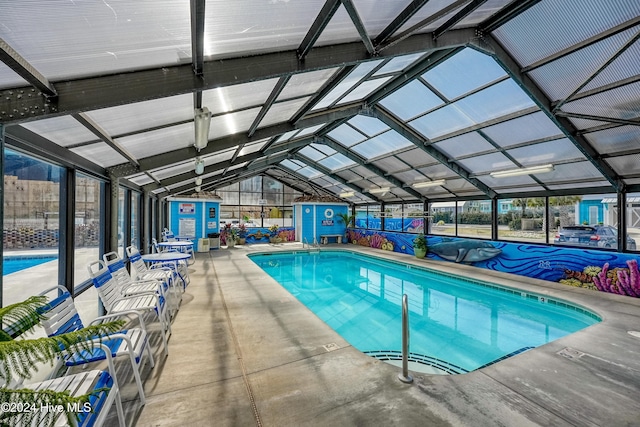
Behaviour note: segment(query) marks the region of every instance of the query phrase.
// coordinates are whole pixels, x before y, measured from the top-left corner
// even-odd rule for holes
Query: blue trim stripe
[[[108,392],[102,392],[92,395],[89,399],[90,405],[91,403],[92,412],[83,412],[78,415],[78,426],[86,427],[90,427],[94,426],[98,415],[103,408]],[[102,388],[111,388],[113,385],[113,380],[108,372],[102,372],[97,381],[93,391]]]
[[[100,288],[112,278],[111,274],[108,269],[104,269],[101,273],[96,276],[92,278],[93,283],[96,288]]]
[[[104,360],[106,356],[103,349],[98,347],[91,350],[82,350],[66,357],[65,358],[65,366],[75,366],[97,361]],[[123,340],[122,338],[104,340],[102,343],[110,349],[114,357]]]
[[[108,265],[108,268],[111,273],[118,271],[121,269],[125,268],[124,262],[121,260],[116,260],[116,261]]]

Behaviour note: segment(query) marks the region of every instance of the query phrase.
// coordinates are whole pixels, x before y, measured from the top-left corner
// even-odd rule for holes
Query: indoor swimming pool
[[[399,360],[401,353],[401,302],[403,293],[408,295],[410,326],[410,361],[425,367],[424,372],[445,373],[465,373],[494,363],[500,360],[552,341],[597,323],[601,320],[596,314],[571,303],[463,277],[457,277],[425,268],[343,250],[333,251],[299,251],[255,254],[248,256],[259,266],[358,350],[382,360]]]

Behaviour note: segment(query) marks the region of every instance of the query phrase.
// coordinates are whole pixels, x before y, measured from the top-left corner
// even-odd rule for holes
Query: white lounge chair
[[[182,291],[186,286],[185,279],[179,274],[176,262],[157,262],[149,266],[144,262],[138,249],[134,246],[130,246],[126,248],[126,253],[130,263],[131,269],[131,277],[137,280],[160,280],[167,284],[173,293],[176,300],[177,309],[182,298]]]
[[[93,362],[105,360],[104,345],[108,348],[113,358],[122,357],[129,358],[137,385],[141,403],[145,405],[145,397],[140,374],[140,370],[145,349],[152,369],[155,365],[148,339],[145,324],[139,312],[131,311],[99,317],[90,324],[100,323],[106,320],[128,316],[135,316],[140,324],[139,328],[131,328],[111,334],[107,337],[102,337],[101,342],[104,346],[96,347],[91,350],[81,349],[77,351],[65,351],[54,371],[55,373],[63,364],[68,368]],[[47,295],[53,291],[57,291],[58,296],[47,303],[40,311],[46,317],[41,323],[49,337],[83,329],[84,326],[76,309],[73,299],[67,290],[61,286],[55,286],[44,291],[39,295]],[[115,371],[111,375],[115,378]]]
[[[154,291],[134,294],[132,295],[123,295],[120,286],[110,272],[102,260],[98,260],[88,265],[88,270],[93,283],[108,314],[114,314],[126,312],[133,310],[145,313],[153,313],[160,325],[160,329],[165,355],[168,355],[168,351],[167,334],[171,333],[169,318],[167,311],[167,307],[166,300]]]

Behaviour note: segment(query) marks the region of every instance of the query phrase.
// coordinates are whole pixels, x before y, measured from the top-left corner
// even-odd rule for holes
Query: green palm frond
[[[14,375],[19,378],[29,379],[34,371],[35,362],[50,363],[63,351],[73,346],[83,350],[91,350],[97,345],[89,340],[96,339],[100,341],[108,338],[108,334],[116,332],[121,329],[125,322],[121,320],[86,327],[80,330],[56,336],[25,340],[21,339],[0,342],[0,379],[6,384],[10,383]]]
[[[11,389],[0,388],[0,402],[7,404],[9,410],[0,412],[0,425],[5,426],[42,425],[52,425],[57,416],[66,416],[69,425],[74,425],[73,420],[76,416],[72,408],[82,408],[87,403],[92,395],[98,394],[109,389],[104,388],[98,389],[89,394],[74,397],[67,391],[60,392],[51,390]]]
[[[37,310],[44,305],[47,300],[46,296],[33,296],[24,301],[0,308],[0,325],[7,326],[11,328],[14,337],[31,329],[40,322],[44,316]],[[12,340],[12,336],[8,333],[0,328],[0,342]]]

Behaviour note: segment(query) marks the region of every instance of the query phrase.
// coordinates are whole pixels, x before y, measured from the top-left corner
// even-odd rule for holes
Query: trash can
[[[212,249],[219,249],[220,247],[220,233],[208,233],[207,236],[209,240],[209,248]]]
[[[210,248],[210,240],[207,238],[200,238],[199,240],[198,238],[197,252],[208,252]]]

